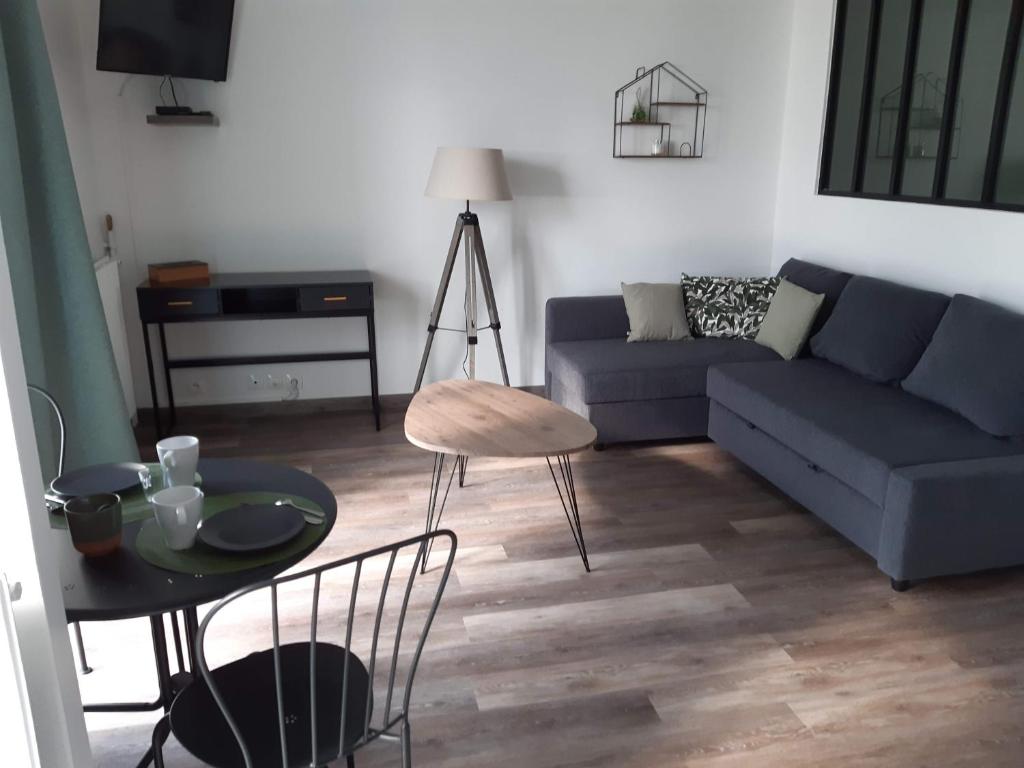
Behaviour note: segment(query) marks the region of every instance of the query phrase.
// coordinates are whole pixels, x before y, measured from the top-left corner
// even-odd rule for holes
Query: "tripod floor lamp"
[[[466,201],[466,210],[458,215],[437,293],[427,326],[427,337],[418,372],[414,392],[420,389],[449,284],[461,242],[464,247],[466,274],[466,299],[467,371],[470,378],[475,378],[477,333],[476,314],[477,276],[478,272],[489,319],[488,329],[492,329],[503,381],[506,387],[509,383],[500,335],[500,323],[477,214],[470,212],[470,201],[504,201],[512,199],[505,168],[502,150],[481,148],[453,148],[439,147],[436,153],[425,193],[429,197]]]

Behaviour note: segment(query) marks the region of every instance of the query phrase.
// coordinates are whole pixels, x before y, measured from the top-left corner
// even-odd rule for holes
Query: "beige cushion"
[[[790,360],[798,355],[807,339],[816,316],[822,305],[825,295],[812,293],[782,278],[754,341],[772,349],[785,359]]]
[[[691,334],[686,320],[683,293],[678,284],[622,283],[622,291],[630,327],[627,337],[628,342],[678,340],[690,338]]]

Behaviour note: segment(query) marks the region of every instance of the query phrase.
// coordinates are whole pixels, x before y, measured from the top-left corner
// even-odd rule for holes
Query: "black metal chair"
[[[323,766],[344,756],[350,768],[354,765],[353,753],[380,737],[400,740],[403,768],[412,768],[411,741],[408,713],[414,676],[454,560],[458,540],[452,531],[439,530],[304,571],[243,588],[222,599],[203,619],[196,638],[196,657],[200,675],[176,697],[169,712],[154,731],[153,751],[156,768],[164,768],[162,745],[170,732],[194,756],[215,768],[290,768]],[[242,598],[269,595],[272,646],[211,670],[206,661],[207,634],[220,615]],[[283,625],[278,611],[281,592],[289,603],[296,598],[291,588],[309,585],[312,592],[307,641],[282,643],[282,631],[307,637],[304,621],[296,628],[293,617]],[[450,546],[445,566],[421,576],[419,566],[436,538],[448,538]],[[340,613],[342,622],[320,617],[321,594],[330,590],[337,581],[347,585],[336,596],[332,591],[325,600],[348,607]],[[410,610],[415,582],[436,577],[436,583],[419,590]],[[333,630],[341,643],[326,640]],[[401,589],[388,590],[392,583],[405,584]],[[258,630],[246,625],[249,634]]]
[[[50,406],[57,421],[59,433],[59,451],[55,479],[63,475],[66,451],[66,424],[62,410],[54,397],[46,390],[36,385],[27,384],[27,388],[30,392],[42,397]],[[74,622],[73,627],[79,659],[80,671],[84,674],[89,674],[94,670],[88,665],[81,628],[79,622]],[[50,502],[48,489],[44,493],[48,506]]]
[[[27,384],[27,389],[45,400],[50,407],[57,422],[59,438],[59,449],[55,478],[61,477],[64,473],[67,439],[67,425],[62,409],[53,395],[43,388],[33,384]],[[95,671],[88,664],[80,622],[72,623],[79,660],[80,671],[84,675]],[[170,613],[173,635],[179,672],[184,670],[183,648],[177,613]],[[44,492],[45,503],[50,511],[59,511],[67,499],[58,495],[48,487]],[[86,705],[86,711],[104,711],[109,708],[104,705]]]

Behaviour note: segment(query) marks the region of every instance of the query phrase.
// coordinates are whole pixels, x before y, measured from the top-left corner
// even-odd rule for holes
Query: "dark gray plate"
[[[123,462],[89,466],[69,471],[52,481],[51,486],[52,491],[60,496],[73,497],[109,493],[122,494],[140,485],[138,473],[145,468],[141,463]]]
[[[290,507],[267,504],[241,506],[225,510],[203,521],[198,533],[199,540],[210,547],[229,552],[253,552],[269,549],[286,543],[300,534],[306,525],[302,512]]]

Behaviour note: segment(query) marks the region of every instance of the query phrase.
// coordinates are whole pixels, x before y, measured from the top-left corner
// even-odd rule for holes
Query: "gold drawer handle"
[[[168,307],[185,307],[192,306],[193,302],[190,300],[180,300],[176,301],[168,301],[167,304]]]
[[[323,298],[323,302],[335,302],[346,301],[348,297],[346,296],[328,296]]]

